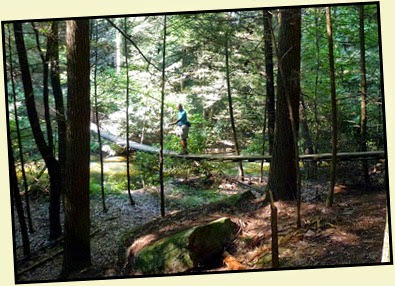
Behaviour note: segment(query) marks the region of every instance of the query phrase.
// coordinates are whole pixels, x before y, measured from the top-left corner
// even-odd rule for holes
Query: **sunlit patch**
[[[147,245],[149,244],[158,238],[159,237],[155,234],[150,234],[143,236],[134,241],[134,242],[128,249],[129,255],[134,255]]]
[[[329,239],[333,242],[340,243],[346,245],[358,245],[359,241],[359,237],[351,233],[335,228],[331,228],[326,230],[322,233],[325,236],[329,236]]]
[[[111,157],[106,158],[102,161],[107,162],[126,162],[126,157],[124,156],[113,156]]]
[[[334,193],[337,194],[341,193],[345,193],[347,189],[347,187],[343,185],[336,185],[334,188]]]
[[[364,216],[359,219],[359,220],[355,225],[356,230],[361,231],[369,231],[372,227],[378,223],[380,223],[380,220],[376,218],[378,217],[368,216]]]

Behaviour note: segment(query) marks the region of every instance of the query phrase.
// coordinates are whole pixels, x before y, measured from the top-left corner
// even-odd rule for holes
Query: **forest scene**
[[[44,19],[2,22],[7,115],[10,192],[12,202],[15,278],[17,283],[154,276],[241,271],[386,264],[390,262],[387,161],[378,3],[365,4],[278,8],[64,19]]]

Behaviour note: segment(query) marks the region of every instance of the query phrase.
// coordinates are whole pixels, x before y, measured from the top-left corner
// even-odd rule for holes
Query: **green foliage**
[[[150,185],[158,185],[159,183],[159,159],[157,154],[153,154],[142,152],[137,152],[135,155],[133,162],[136,170],[137,172],[137,176],[139,179],[139,181],[144,180],[145,184]]]
[[[263,139],[262,132],[265,106],[266,84],[262,15],[262,10],[251,11],[172,15],[168,17],[165,94],[164,126],[173,121],[178,103],[184,104],[191,125],[188,141],[189,153],[199,154],[211,152],[223,140],[233,141],[228,105],[225,66],[225,40],[229,40],[229,52],[230,82],[237,134],[243,154],[262,154],[262,141],[266,139],[265,152],[268,148],[267,134]],[[128,18],[126,33],[131,36],[140,50],[152,63],[147,63],[131,44],[125,51],[122,36],[118,47],[116,41],[118,32],[104,19],[92,20],[92,31],[98,30],[98,43],[91,39],[92,55],[91,62],[92,68],[97,68],[97,91],[99,116],[101,128],[123,137],[126,133],[126,76],[130,81],[130,106],[129,111],[130,139],[139,142],[144,135],[144,144],[158,146],[159,140],[161,70],[162,64],[163,16],[158,16]],[[331,116],[329,64],[325,12],[324,7],[302,8],[301,88],[306,105],[306,118],[315,150],[322,153],[331,151]],[[334,48],[339,119],[339,151],[359,151],[360,125],[360,75],[359,18],[357,5],[333,6],[332,12]],[[365,9],[365,23],[368,118],[367,143],[369,150],[379,150],[384,148],[383,104],[382,99],[377,4],[366,4]],[[24,101],[23,89],[12,30],[12,25],[6,24],[5,35],[6,44],[11,38],[15,80],[16,100],[24,158],[29,166],[41,158],[33,138]],[[165,178],[169,182],[174,177],[186,177],[196,174],[206,175],[213,171],[220,170],[235,176],[237,168],[235,163],[206,163],[166,157],[164,162]],[[43,69],[31,23],[23,23],[24,35],[41,127],[46,139],[46,126],[43,117]],[[133,159],[132,187],[140,188],[143,180],[147,185],[159,185],[159,169],[158,155],[137,152]],[[106,192],[121,193],[126,189],[125,167],[110,167],[105,163]],[[65,22],[59,21],[60,76],[65,102],[67,102],[67,61],[64,36]],[[213,190],[192,192],[182,199],[184,204],[191,206],[217,199],[219,195]],[[17,133],[10,81],[8,84],[9,122],[14,154],[18,155]],[[180,138],[173,133],[173,127],[165,128],[164,149],[181,152]],[[45,52],[49,22],[37,22],[40,43]],[[91,193],[100,194],[100,175],[96,166],[92,169]],[[53,130],[57,134],[55,106],[50,86],[51,121]],[[92,136],[90,147],[91,153],[96,155],[100,152],[96,136]],[[245,163],[246,170],[252,174],[258,173],[259,164]],[[279,27],[276,11],[272,11],[274,15],[272,24],[275,40]],[[122,152],[114,143],[102,142],[113,154]],[[27,168],[28,181],[32,183],[36,172],[33,168]],[[127,76],[124,59],[127,52],[129,59],[129,73]],[[91,75],[92,103],[95,89],[92,69]],[[122,28],[123,18],[113,18],[114,23]],[[47,183],[47,173],[41,177],[43,189]],[[6,51],[7,70],[10,65],[9,50]],[[274,55],[274,72],[277,77],[277,59]],[[94,51],[98,51],[98,61],[94,62]],[[304,143],[306,139],[299,136],[300,143]],[[121,60],[117,67],[117,55]],[[20,156],[15,156],[18,165]],[[56,144],[55,155],[59,155]]]
[[[126,193],[127,188],[126,163],[124,160],[114,160],[112,161],[104,161],[104,187],[105,193],[109,193],[119,195]],[[91,193],[97,195],[101,194],[100,171],[100,161],[91,161],[90,174],[90,189]],[[130,172],[131,178],[131,188],[134,189],[141,188],[141,181],[139,181],[138,171],[132,163]]]
[[[29,192],[34,190],[43,193],[48,189],[49,184],[49,180],[47,174],[47,170],[44,170],[45,166],[44,161],[38,160],[40,161],[29,163],[25,163],[25,171]],[[22,169],[20,164],[16,164],[16,170],[17,178],[20,185],[20,190],[24,190],[23,183]]]
[[[193,188],[189,186],[183,185],[171,189],[169,193],[166,196],[166,202],[168,207],[177,209],[182,208],[191,208],[218,201],[226,197],[226,195],[222,194],[216,189],[207,189]]]
[[[242,154],[254,154],[261,155],[262,153],[263,144],[263,140],[266,140],[265,145],[265,151],[269,150],[268,149],[268,138],[263,139],[262,133],[255,133],[253,137],[249,144],[242,150]]]
[[[94,179],[91,178],[90,181],[90,194],[93,195],[97,196],[101,195],[101,187],[100,183],[99,183]]]
[[[208,125],[201,114],[197,113],[195,114],[191,114],[188,119],[191,123],[191,124],[188,141],[188,146],[189,152],[195,154],[199,154],[204,153],[206,148],[207,148],[207,142],[209,139],[207,135],[208,133],[209,135],[209,128],[206,126]]]
[[[360,58],[359,19],[358,6],[353,5],[338,7],[333,7],[332,11],[336,81],[336,89],[338,101],[339,132],[339,151],[359,151],[359,144],[354,143],[359,141],[360,133],[360,86],[361,74],[359,62]],[[313,136],[314,143],[319,152],[330,152],[330,131],[331,127],[330,108],[330,82],[329,75],[328,42],[326,35],[325,8],[310,8],[304,10],[302,25],[303,34],[302,39],[302,66],[301,85],[307,106],[307,120]],[[368,96],[368,122],[374,126],[380,126],[382,120],[375,115],[381,114],[378,107],[381,103],[380,76],[380,64],[376,5],[365,5],[365,28],[366,64]],[[383,148],[382,141],[372,138],[373,133],[378,134],[368,127],[368,142],[376,142],[370,145],[370,149]],[[318,123],[315,118],[315,112],[317,116]]]
[[[91,140],[90,143],[90,150],[91,154],[94,153],[92,154],[96,154],[100,152],[99,147],[100,147],[98,142],[94,140]]]

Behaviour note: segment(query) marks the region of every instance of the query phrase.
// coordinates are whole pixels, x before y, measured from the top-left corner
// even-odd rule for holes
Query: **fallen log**
[[[176,157],[191,160],[200,161],[204,160],[209,161],[231,161],[235,162],[240,161],[247,161],[251,162],[256,161],[261,161],[270,162],[272,156],[268,155],[244,155],[222,154],[193,154],[181,155],[174,151],[170,150],[163,150],[164,155],[171,157]],[[383,151],[370,151],[366,152],[343,152],[337,153],[337,159],[345,161],[352,160],[370,160],[385,159],[387,154]],[[321,154],[304,154],[299,156],[299,161],[330,161],[332,158],[332,153],[323,153]],[[159,154],[159,148],[153,146],[142,144],[129,140],[129,145],[131,149],[148,153]],[[109,132],[101,131],[101,136],[106,139],[124,148],[127,146],[125,138],[121,138]],[[97,132],[97,128],[95,124],[91,122],[90,130],[93,132]]]
[[[226,155],[204,154],[200,154],[178,155],[169,154],[169,156],[174,156],[186,159],[194,160],[221,161],[231,161],[235,162],[240,161],[247,161],[251,162],[256,161],[260,161],[271,162],[271,156],[267,155]],[[385,159],[386,156],[384,151],[371,151],[367,152],[343,152],[337,153],[337,159],[342,161],[359,160],[370,160]],[[329,161],[333,158],[331,153],[323,153],[321,154],[310,154],[300,155],[299,158],[300,161]]]

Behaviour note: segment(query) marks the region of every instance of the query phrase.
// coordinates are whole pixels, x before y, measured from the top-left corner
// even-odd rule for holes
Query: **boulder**
[[[184,230],[160,239],[141,249],[138,253],[134,255],[133,268],[134,273],[148,274],[180,273],[197,267],[210,265],[215,261],[222,258],[222,254],[226,245],[231,241],[236,229],[236,224],[232,222],[229,218],[224,217],[208,223]]]

